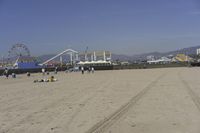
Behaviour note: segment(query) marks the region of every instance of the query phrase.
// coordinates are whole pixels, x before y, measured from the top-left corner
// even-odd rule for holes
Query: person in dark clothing
[[[91,67],[88,67],[88,73],[92,72],[91,71]]]
[[[58,70],[58,67],[55,67],[54,74],[57,74]]]

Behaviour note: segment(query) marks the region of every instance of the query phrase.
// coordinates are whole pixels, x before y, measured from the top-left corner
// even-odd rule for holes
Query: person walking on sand
[[[8,68],[5,68],[5,69],[4,73],[7,79],[8,79],[9,75]]]
[[[92,73],[94,73],[94,67],[91,68]]]
[[[14,73],[12,73],[12,78],[16,78],[16,74]]]
[[[54,74],[57,74],[58,70],[58,67],[55,67]]]
[[[81,70],[82,74],[84,74],[84,67],[82,65]]]
[[[30,73],[28,71],[27,73],[27,77],[30,77]]]
[[[92,72],[91,71],[91,67],[88,67],[88,73]]]
[[[42,73],[44,77],[45,74],[45,70],[46,69],[42,68]]]

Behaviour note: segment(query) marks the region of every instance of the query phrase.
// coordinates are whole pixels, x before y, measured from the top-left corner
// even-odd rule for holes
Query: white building
[[[152,64],[160,64],[158,63],[162,64],[166,64],[171,62],[171,59],[170,59],[166,57],[161,57],[160,59],[156,60],[147,61],[147,63]]]
[[[90,51],[92,52],[88,51],[86,52],[79,53],[79,60],[82,61],[111,61],[112,55],[110,51]]]
[[[147,61],[155,61],[155,56],[151,55],[147,56]]]
[[[200,55],[200,48],[198,48],[197,51],[197,55]]]

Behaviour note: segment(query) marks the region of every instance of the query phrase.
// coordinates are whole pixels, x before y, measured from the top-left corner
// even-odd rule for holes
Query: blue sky
[[[59,52],[67,48],[71,48],[80,51],[84,51],[88,45],[89,50],[109,50],[114,53],[131,55],[136,54],[157,51],[163,52],[186,47],[200,45],[200,0],[0,0],[0,55],[6,54],[11,46],[16,43],[23,43],[27,45],[33,55],[39,55]]]

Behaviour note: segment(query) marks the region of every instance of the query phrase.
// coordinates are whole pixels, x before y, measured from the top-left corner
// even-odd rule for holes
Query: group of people
[[[42,68],[42,73],[44,77],[45,74],[49,75],[49,72],[44,69],[46,68]],[[54,74],[57,74],[58,70],[58,67],[55,67],[54,72]]]
[[[90,72],[94,73],[95,69],[94,71],[94,67],[85,67],[85,69],[82,65],[81,69],[78,69],[82,71],[81,72],[83,75],[86,70],[89,74]],[[34,80],[34,82],[53,82],[58,80],[54,78],[54,76],[49,77],[51,78],[46,79]],[[11,74],[8,68],[5,68],[3,75],[5,75],[8,80],[10,73],[11,75],[13,77],[11,78],[16,78],[16,74],[14,73]],[[42,68],[42,70],[41,70],[43,77],[45,75],[49,75],[49,72],[44,69],[46,68]],[[57,74],[58,70],[58,67],[55,67],[54,72],[54,74]],[[28,72],[26,73],[27,77],[30,77],[31,73],[30,75],[30,72]]]
[[[9,73],[9,69],[7,68],[6,67],[3,73],[3,75],[5,75],[8,80],[10,74]],[[12,78],[16,78],[16,74],[14,72],[11,74]]]
[[[41,82],[53,82],[57,81],[56,77],[55,79],[54,76],[49,77],[51,78],[44,79],[46,78],[42,79],[38,80],[39,79],[34,80],[34,83]]]
[[[89,74],[90,72],[94,73],[94,67],[88,67],[87,70]],[[85,69],[82,65],[81,69],[81,73],[84,74]]]
[[[10,74],[12,78],[16,78],[16,73],[13,72],[11,73],[8,68],[5,68],[5,69],[2,75],[6,75],[5,76],[8,80],[9,76]],[[27,77],[30,77],[30,73],[28,71],[27,73]]]
[[[50,77],[46,79],[47,78],[38,79],[34,80],[34,83],[41,82],[53,82],[57,81],[56,77],[55,79],[54,76],[50,76]],[[42,68],[41,72],[42,70],[42,73],[43,77],[45,75],[49,75],[49,72],[44,69],[46,68]],[[55,67],[54,74],[57,74],[57,69],[59,68]]]

